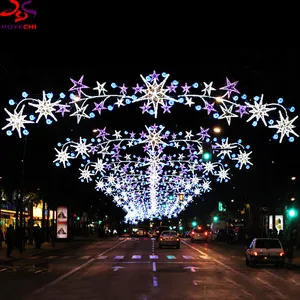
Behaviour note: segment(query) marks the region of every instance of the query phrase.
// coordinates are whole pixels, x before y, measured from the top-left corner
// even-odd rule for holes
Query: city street
[[[0,266],[0,286],[6,299],[101,299],[105,300],[116,299],[165,299],[279,299],[299,299],[300,287],[300,269],[282,269],[270,266],[251,268],[246,267],[243,252],[241,246],[209,243],[191,243],[183,238],[180,249],[159,249],[153,240],[146,238],[130,238],[111,241],[101,241],[89,244],[77,249],[59,249],[16,262],[11,266]]]

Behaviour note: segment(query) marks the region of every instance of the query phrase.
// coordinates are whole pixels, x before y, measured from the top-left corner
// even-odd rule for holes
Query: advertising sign
[[[275,215],[275,227],[279,233],[280,230],[283,230],[283,215]]]
[[[273,215],[269,215],[269,229],[273,230]]]
[[[57,207],[57,238],[62,239],[67,238],[68,236],[68,208],[65,206],[61,206]]]

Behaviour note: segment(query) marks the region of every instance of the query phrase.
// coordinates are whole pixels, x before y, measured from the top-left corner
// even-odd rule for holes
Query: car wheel
[[[194,241],[195,240],[191,239],[191,243],[194,243]]]

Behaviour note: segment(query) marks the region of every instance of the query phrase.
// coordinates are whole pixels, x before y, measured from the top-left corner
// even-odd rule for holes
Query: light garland
[[[218,182],[227,182],[230,178],[230,167],[227,161],[233,161],[238,169],[244,168],[249,169],[252,164],[249,155],[253,152],[249,152],[250,146],[243,147],[241,139],[234,143],[229,143],[227,138],[211,137],[207,129],[200,128],[200,132],[195,134],[191,131],[172,133],[160,125],[158,126],[154,124],[140,133],[115,131],[112,135],[106,132],[106,128],[97,130],[97,136],[89,140],[80,137],[78,142],[67,139],[65,143],[59,143],[56,149],[56,158],[53,162],[58,166],[69,167],[73,159],[82,159],[79,179],[83,182],[94,182],[97,190],[113,197],[113,201],[127,212],[127,219],[133,221],[165,216],[170,218],[178,215],[191,202],[202,194],[211,191],[211,177],[215,177]],[[203,142],[211,144],[215,160],[206,162],[202,160]],[[184,201],[179,200],[179,194],[184,194]]]
[[[8,103],[16,108],[11,113],[6,107],[4,111],[8,114],[7,123],[3,128],[9,136],[16,130],[19,136],[30,134],[25,125],[33,123],[38,123],[45,118],[47,125],[57,120],[57,115],[76,117],[78,125],[83,118],[93,118],[105,111],[112,111],[123,106],[138,103],[142,103],[141,109],[143,114],[147,113],[157,118],[160,109],[165,113],[171,113],[172,106],[176,103],[192,107],[198,111],[202,110],[216,119],[225,119],[230,127],[233,118],[246,118],[246,122],[250,122],[255,127],[259,122],[269,128],[276,129],[273,139],[279,139],[280,144],[286,136],[290,142],[294,142],[294,136],[300,137],[294,130],[294,123],[298,116],[290,117],[288,112],[295,112],[295,107],[286,108],[282,105],[283,99],[279,98],[276,103],[264,103],[264,95],[256,96],[249,100],[246,94],[241,95],[236,87],[238,81],[232,82],[226,77],[226,85],[219,88],[213,87],[213,82],[200,84],[196,83],[180,85],[177,80],[167,83],[170,75],[165,73],[159,74],[155,72],[145,77],[141,75],[142,82],[131,89],[124,84],[120,85],[112,83],[111,88],[119,91],[116,93],[108,93],[105,83],[96,82],[96,87],[92,88],[95,95],[89,95],[86,91],[91,89],[83,83],[84,75],[78,81],[71,79],[73,86],[68,90],[72,93],[67,97],[63,92],[59,95],[58,100],[53,100],[54,94],[43,92],[42,100],[29,97],[26,91],[22,93],[23,99],[18,103],[11,99]],[[36,109],[33,114],[32,108]],[[29,119],[25,118],[29,115]]]

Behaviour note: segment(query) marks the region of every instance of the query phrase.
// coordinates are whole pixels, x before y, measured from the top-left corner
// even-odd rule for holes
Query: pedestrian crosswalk
[[[64,260],[72,259],[81,260],[88,260],[94,258],[97,260],[113,260],[117,261],[124,260],[132,260],[136,261],[141,260],[148,260],[152,261],[164,259],[165,260],[193,260],[206,259],[210,258],[206,255],[174,255],[170,255],[166,254],[162,255],[151,254],[147,255],[137,254],[133,254],[135,255],[113,255],[109,256],[109,255],[105,256],[101,255],[95,256],[97,255],[91,255],[73,256],[67,255],[69,256],[49,256],[43,257],[47,260],[61,259]],[[39,256],[34,256],[30,258],[32,260],[37,259],[42,257]]]

